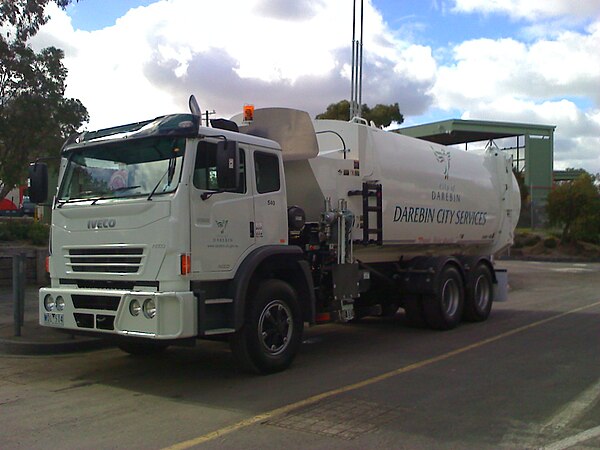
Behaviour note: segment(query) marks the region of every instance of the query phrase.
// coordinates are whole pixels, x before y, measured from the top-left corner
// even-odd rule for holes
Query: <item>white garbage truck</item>
[[[121,349],[134,355],[161,352],[168,346],[218,338],[229,340],[235,359],[247,370],[268,374],[288,368],[300,348],[304,326],[333,321],[348,322],[367,315],[394,315],[402,308],[410,324],[444,330],[455,327],[462,321],[483,321],[489,316],[495,294],[507,278],[497,276],[492,256],[511,245],[520,207],[520,196],[509,157],[491,146],[483,155],[443,146],[376,128],[360,118],[350,121],[312,120],[306,112],[282,108],[256,109],[252,122],[243,116],[216,120],[203,127],[199,110],[193,106],[191,114],[179,114],[73,136],[61,148],[57,190],[53,197],[49,265],[51,285],[39,290],[40,325],[114,340]],[[48,198],[48,168],[43,162],[30,164],[30,197],[39,204]]]

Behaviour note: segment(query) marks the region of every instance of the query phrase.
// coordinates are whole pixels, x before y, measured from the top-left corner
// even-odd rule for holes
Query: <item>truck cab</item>
[[[251,280],[233,283],[242,263],[258,265],[281,251],[287,252],[288,236],[286,192],[280,146],[274,141],[221,129],[201,127],[197,115],[179,114],[149,121],[80,135],[62,147],[58,188],[53,200],[49,266],[51,286],[40,290],[40,323],[45,326],[118,338],[120,347],[133,353],[163,348],[168,343],[181,342],[188,338],[231,335],[241,328],[245,315],[243,305],[236,305],[235,298],[244,296]],[[38,162],[31,167],[32,191],[44,182],[36,173],[47,170]]]

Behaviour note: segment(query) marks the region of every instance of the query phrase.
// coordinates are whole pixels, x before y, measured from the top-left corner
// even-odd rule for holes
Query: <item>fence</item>
[[[0,286],[8,286],[12,285],[13,279],[13,255],[25,254],[25,276],[27,284],[32,284],[43,285],[48,283],[48,276],[45,270],[45,259],[48,254],[47,248],[29,247],[0,247]]]

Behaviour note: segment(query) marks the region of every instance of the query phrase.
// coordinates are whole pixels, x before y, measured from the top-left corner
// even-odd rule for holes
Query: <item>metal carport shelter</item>
[[[553,167],[554,133],[556,126],[548,125],[472,120],[451,119],[422,125],[401,128],[395,131],[402,134],[446,145],[453,145],[464,144],[468,152],[468,143],[487,141],[492,141],[509,138],[515,138],[515,145],[500,147],[502,151],[510,151],[513,156],[513,164],[516,170],[524,174],[525,185],[529,188],[531,203],[531,216],[528,221],[520,221],[523,225],[540,226],[545,220],[545,206],[547,196],[552,187],[553,179]]]

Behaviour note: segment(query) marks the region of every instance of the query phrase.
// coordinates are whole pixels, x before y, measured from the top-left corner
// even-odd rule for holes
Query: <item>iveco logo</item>
[[[107,218],[103,219],[94,219],[88,220],[87,226],[88,228],[89,229],[114,228],[116,225],[116,219],[112,218]]]

